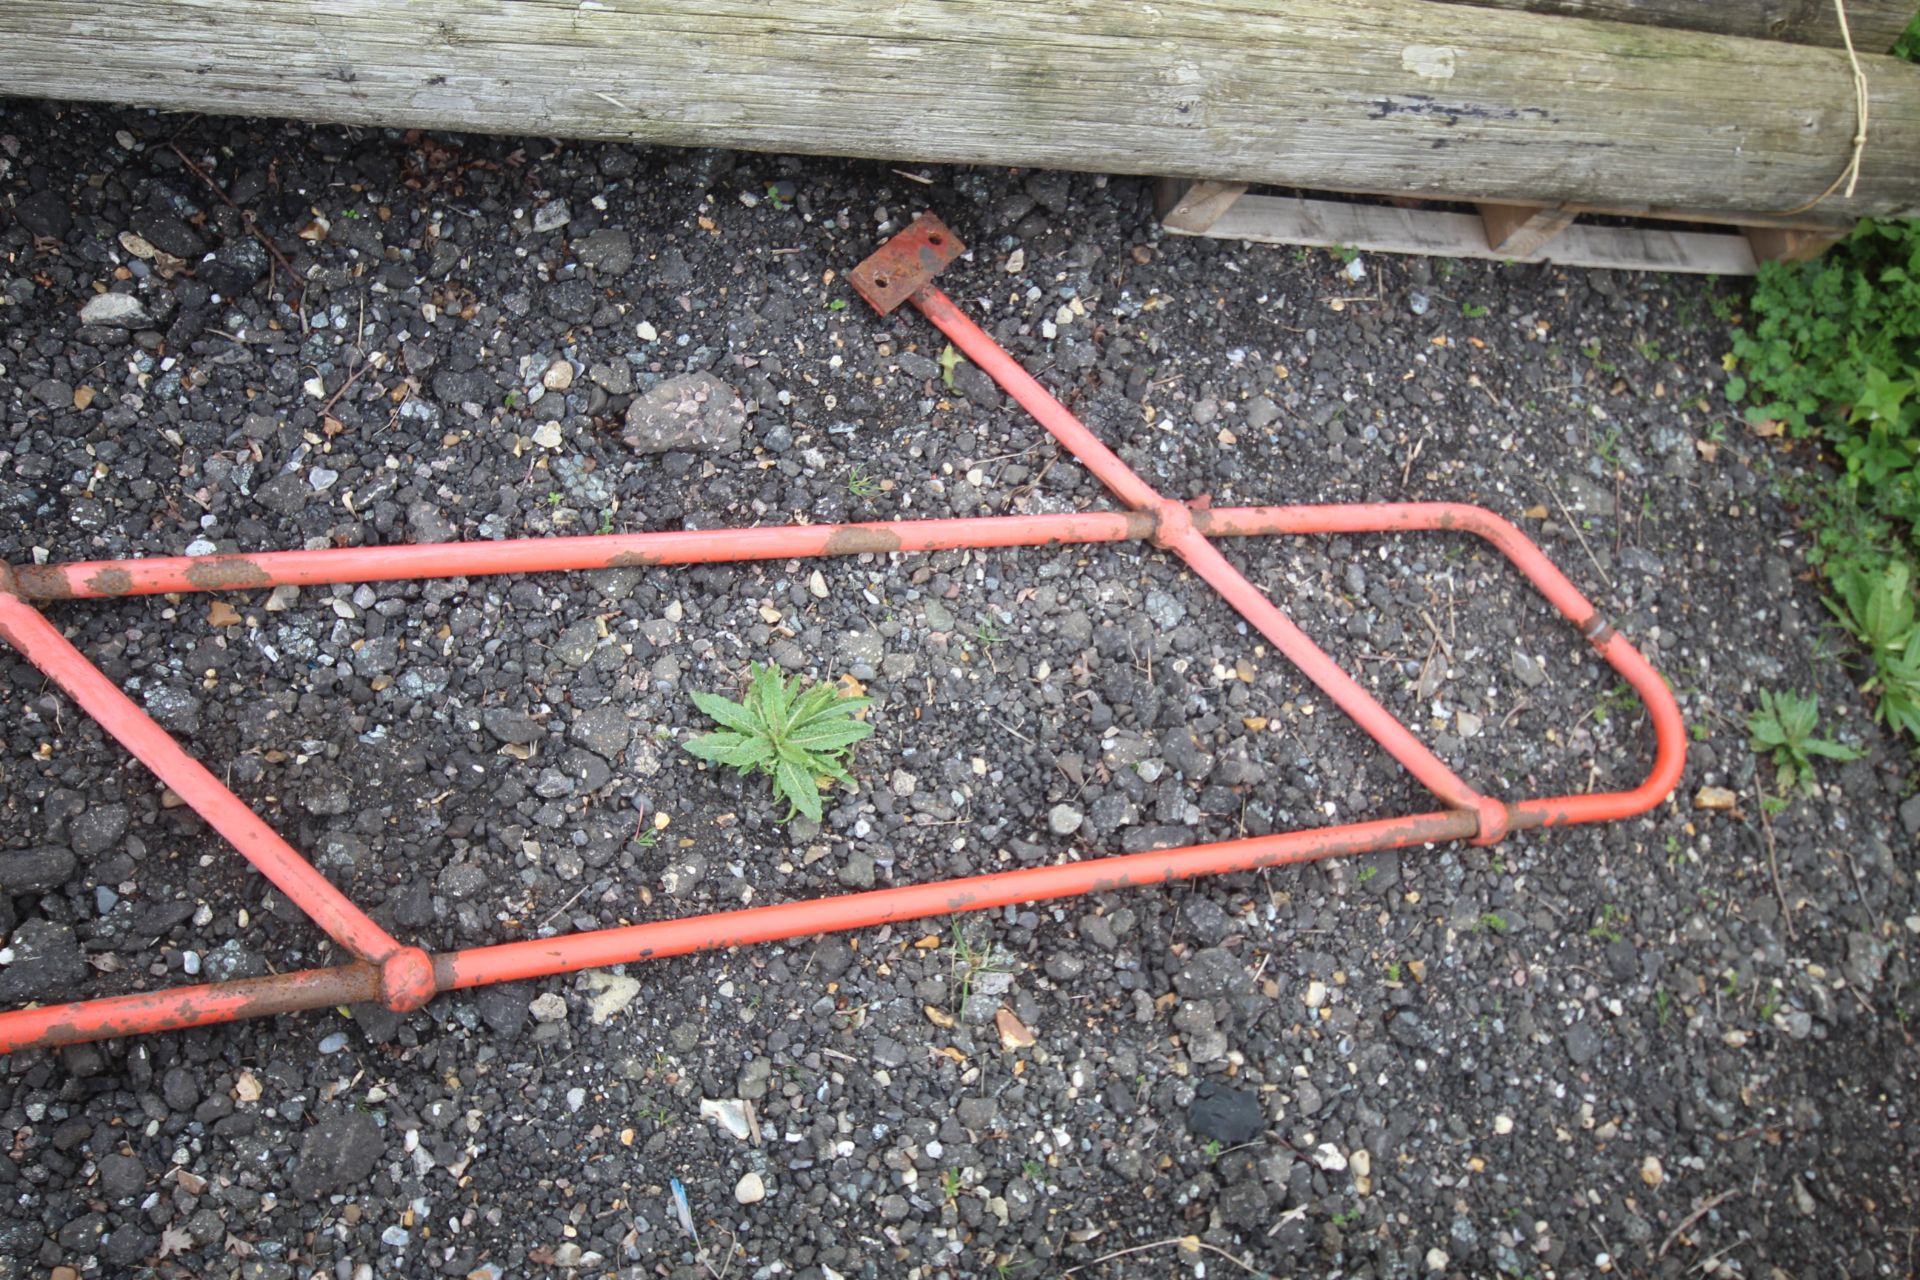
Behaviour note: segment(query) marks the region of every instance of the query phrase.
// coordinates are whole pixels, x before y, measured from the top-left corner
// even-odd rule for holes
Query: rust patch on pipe
[[[607,563],[607,568],[633,568],[656,567],[660,562],[659,557],[646,552],[634,551],[622,551],[610,557]]]
[[[0,590],[7,590],[25,598],[46,600],[71,598],[72,592],[68,586],[65,574],[50,566],[22,566],[11,571],[11,581],[7,577],[7,570],[0,568]]]
[[[853,555],[865,553],[883,554],[901,550],[901,540],[899,535],[889,530],[849,526],[838,530],[829,537],[824,547],[824,555]]]
[[[128,594],[133,589],[133,581],[131,575],[127,570],[118,568],[104,568],[93,575],[86,581],[89,589],[103,596],[116,597]],[[62,579],[62,588],[64,591],[64,579]]]
[[[186,570],[186,579],[197,589],[212,591],[272,586],[272,576],[247,556],[229,557],[210,558],[195,563]]]
[[[1126,517],[1128,537],[1132,539],[1151,539],[1158,530],[1158,519],[1153,513],[1145,511],[1133,511],[1127,513]],[[1196,527],[1201,527],[1200,520],[1196,514]],[[1210,515],[1207,519],[1210,524]]]

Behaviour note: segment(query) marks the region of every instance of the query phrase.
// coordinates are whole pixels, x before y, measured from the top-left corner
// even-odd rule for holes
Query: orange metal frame
[[[354,959],[337,967],[0,1012],[0,1053],[366,1001],[411,1011],[443,991],[926,917],[1447,841],[1497,842],[1511,831],[1622,819],[1657,806],[1677,784],[1686,754],[1682,717],[1662,678],[1516,527],[1485,509],[1451,502],[1212,508],[1160,496],[930,282],[964,248],[930,215],[921,218],[849,275],[856,288],[883,313],[909,300],[974,364],[990,375],[1131,510],[1127,511],[654,533],[77,563],[9,569],[0,564],[0,634],[199,814]],[[86,659],[31,602],[431,577],[1141,540],[1179,556],[1444,804],[1443,810],[1413,816],[1059,864],[435,954],[394,939],[340,892]],[[1477,535],[1501,552],[1636,691],[1651,715],[1658,745],[1646,780],[1632,790],[1506,802],[1480,793],[1461,779],[1304,634],[1213,546],[1217,537],[1442,530]]]

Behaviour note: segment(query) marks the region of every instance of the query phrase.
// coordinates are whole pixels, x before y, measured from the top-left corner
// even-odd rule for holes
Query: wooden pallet
[[[1170,180],[1161,183],[1159,204],[1164,227],[1171,233],[1256,242],[1601,268],[1751,276],[1761,261],[1791,261],[1814,257],[1850,232],[1853,224],[1764,215],[1736,215],[1632,206],[1613,207],[1479,203],[1475,214],[1423,206],[1419,200],[1391,196],[1392,204],[1367,203],[1337,196],[1249,195],[1247,183]],[[1642,226],[1599,226],[1578,221],[1585,214],[1704,224],[1699,231]]]

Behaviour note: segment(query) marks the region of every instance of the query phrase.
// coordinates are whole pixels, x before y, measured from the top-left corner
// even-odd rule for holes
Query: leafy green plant
[[[1466,302],[1461,304],[1461,313],[1464,318],[1475,319],[1484,317],[1488,315],[1488,308],[1482,304],[1470,302]]]
[[[1814,785],[1813,756],[1842,761],[1856,759],[1860,752],[1814,734],[1818,721],[1818,698],[1810,694],[1803,697],[1794,691],[1760,691],[1760,708],[1747,719],[1751,750],[1770,756],[1776,768],[1776,786],[1781,793],[1809,789]]]
[[[1499,934],[1505,934],[1511,926],[1504,916],[1496,912],[1488,911],[1481,916],[1475,926],[1475,932],[1489,931]]]
[[[737,703],[719,695],[695,691],[690,696],[701,711],[723,727],[719,732],[703,734],[683,744],[696,757],[740,770],[743,774],[764,773],[772,778],[775,794],[790,806],[783,822],[800,813],[817,822],[822,818],[821,791],[825,782],[852,782],[846,770],[854,745],[873,733],[873,726],[855,718],[856,713],[871,704],[868,698],[843,696],[832,683],[806,687],[801,677],[786,678],[776,666],[753,664],[745,701]]]
[[[1360,256],[1360,250],[1356,247],[1347,245],[1329,246],[1329,252],[1344,266],[1349,265]]]
[[[1876,572],[1863,568],[1845,569],[1834,577],[1839,599],[1826,602],[1843,626],[1867,649],[1875,670],[1862,689],[1877,694],[1874,713],[1889,727],[1920,737],[1920,627],[1916,622],[1911,568],[1905,560],[1890,560]]]
[[[1733,333],[1732,355],[1744,377],[1729,380],[1729,399],[1746,395],[1748,420],[1779,422],[1792,436],[1823,436],[1843,471],[1837,482],[1794,495],[1816,537],[1809,559],[1822,568],[1840,598],[1830,606],[1866,648],[1873,668],[1864,688],[1876,695],[1876,714],[1889,726],[1920,737],[1920,649],[1912,622],[1916,562],[1920,551],[1920,221],[1862,222],[1846,239],[1813,262],[1763,265],[1756,281],[1747,325]],[[1900,56],[1920,61],[1920,16],[1895,47]]]

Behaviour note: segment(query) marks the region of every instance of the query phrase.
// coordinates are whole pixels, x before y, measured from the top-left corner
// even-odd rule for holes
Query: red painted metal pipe
[[[442,989],[464,988],[555,973],[820,934],[1201,877],[1469,838],[1476,829],[1472,813],[1449,811],[1314,830],[1033,867],[938,882],[792,902],[545,939],[518,941],[435,956],[435,973]]]
[[[41,613],[0,585],[0,637],[29,660],[201,816],[338,943],[359,959],[379,961],[404,948],[354,905],[85,658]]]
[[[1649,712],[1655,732],[1656,758],[1647,778],[1631,791],[1573,795],[1524,801],[1510,807],[1515,827],[1553,826],[1614,820],[1645,812],[1667,797],[1678,783],[1684,768],[1686,735],[1683,717],[1668,684],[1635,647],[1611,627],[1558,567],[1515,525],[1485,508],[1459,503],[1398,503],[1394,504],[1338,504],[1228,508],[1195,513],[1195,526],[1213,537],[1234,536],[1432,531],[1469,533],[1490,542],[1586,638],[1600,656],[1633,688]]]
[[[1499,802],[1480,796],[1283,614],[1195,529],[1188,505],[1159,495],[940,291],[928,285],[912,296],[913,303],[966,357],[988,373],[1124,502],[1157,517],[1157,544],[1175,552],[1266,637],[1342,710],[1442,801],[1452,807],[1476,810],[1485,822],[1505,823]]]
[[[1648,810],[1672,792],[1684,763],[1685,735],[1677,705],[1661,678],[1518,529],[1487,510],[1453,503],[1196,509],[1159,495],[937,290],[925,284],[910,296],[922,311],[1135,511],[641,534],[69,564],[0,572],[0,637],[25,655],[189,803],[362,964],[0,1014],[0,1052],[375,999],[399,1010],[415,1008],[442,990],[945,914],[1448,840],[1496,841],[1514,829],[1618,819]],[[1452,809],[1447,812],[1055,865],[472,949],[434,957],[396,942],[355,907],[85,660],[27,601],[478,574],[1147,539],[1179,556]],[[1212,546],[1210,537],[1434,529],[1474,533],[1499,549],[1635,688],[1650,711],[1658,747],[1648,778],[1633,790],[1505,803],[1473,791],[1345,673]],[[866,282],[897,300],[901,264],[949,262],[961,248],[937,222],[902,233],[903,248]]]
[[[191,1028],[264,1016],[329,1008],[383,999],[381,970],[365,963],[329,968],[146,992],[0,1013],[0,1054],[48,1048],[122,1036]]]
[[[760,560],[967,548],[1003,548],[1071,543],[1107,543],[1152,536],[1152,520],[1133,513],[1087,512],[1059,514],[576,536],[472,542],[93,561],[14,569],[19,594],[33,599],[56,600],[428,578]]]

